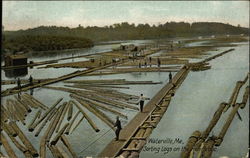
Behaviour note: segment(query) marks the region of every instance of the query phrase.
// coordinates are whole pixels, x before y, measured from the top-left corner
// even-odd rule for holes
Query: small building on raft
[[[27,57],[25,55],[21,54],[17,54],[15,55],[5,55],[4,59],[5,63],[5,66],[16,66],[23,65],[27,65]]]
[[[141,45],[127,44],[121,44],[120,46],[120,50],[133,51],[137,51],[138,52],[143,50],[147,48],[146,47],[145,45]]]

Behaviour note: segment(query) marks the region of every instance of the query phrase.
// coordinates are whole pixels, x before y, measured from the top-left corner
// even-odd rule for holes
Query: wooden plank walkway
[[[184,74],[187,75],[190,70],[190,69],[185,66],[177,73],[176,73],[172,80],[172,83],[168,83],[151,99],[146,105],[144,109],[144,112],[140,113],[137,114],[121,131],[120,136],[120,141],[118,141],[112,140],[104,149],[98,156],[99,157],[115,157],[119,155],[132,138],[143,123],[149,118],[151,114],[160,103],[163,99],[173,88],[173,83],[177,84],[176,87],[180,87],[177,85],[182,83],[178,81],[180,80],[180,79]]]
[[[4,91],[1,93],[1,97],[10,95],[15,94],[21,91],[26,91],[30,89],[36,88],[50,84],[65,80],[76,77],[82,75],[99,70],[116,65],[120,64],[128,60],[124,60],[124,61],[113,63],[98,67],[90,69],[79,71],[69,74],[53,79],[44,81],[40,83],[27,86],[28,87],[23,87],[19,90],[15,89],[8,89]]]

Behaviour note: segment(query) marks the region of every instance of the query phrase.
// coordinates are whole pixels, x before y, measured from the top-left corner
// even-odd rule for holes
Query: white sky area
[[[189,22],[217,22],[228,23],[236,26],[239,24],[244,27],[249,27],[249,1],[3,1],[3,19],[2,17],[3,25],[5,30],[15,30],[31,28],[42,26],[61,26],[76,27],[80,24],[85,27],[88,26],[100,26],[111,25],[115,23],[126,22],[138,24],[139,23],[157,24],[162,24],[173,21],[180,22],[180,21]]]

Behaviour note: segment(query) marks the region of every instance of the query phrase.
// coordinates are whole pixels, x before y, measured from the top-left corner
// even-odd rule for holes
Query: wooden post
[[[72,103],[76,105],[77,107],[81,112],[91,126],[96,132],[99,132],[100,131],[96,125],[95,124],[83,110],[78,103],[73,100],[72,99]]]

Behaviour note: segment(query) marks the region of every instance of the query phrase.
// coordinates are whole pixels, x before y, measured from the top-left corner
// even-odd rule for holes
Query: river
[[[208,124],[219,104],[224,101],[228,101],[237,80],[243,80],[249,70],[249,44],[235,46],[235,50],[210,62],[212,66],[210,70],[198,72],[190,72],[185,80],[174,96],[167,111],[161,121],[151,135],[150,138],[166,139],[167,138],[173,139],[178,138],[185,142],[194,130],[204,130]],[[97,156],[102,150],[115,136],[113,131],[99,119],[85,109],[85,110],[101,130],[99,133],[95,133],[85,119],[75,131],[67,137],[77,153],[82,156]],[[227,133],[223,142],[216,152],[214,152],[214,157],[224,156],[239,157],[246,155],[248,145],[249,117],[249,108],[247,105],[246,108],[239,111],[244,121],[235,118]],[[144,72],[140,73],[132,73],[112,75],[77,77],[71,80],[86,79],[123,79],[135,81],[147,80],[151,80],[155,82],[162,82],[162,84],[150,85],[139,85],[127,86],[131,89],[121,89],[120,91],[138,95],[142,93],[147,97],[152,98],[168,81],[168,73],[164,72]],[[34,97],[50,107],[58,98],[63,97],[63,101],[70,101],[69,93],[41,88],[34,89]],[[64,68],[56,69],[52,68],[46,69],[28,68],[28,74],[20,78],[26,79],[31,75],[35,78],[47,78],[56,77],[73,72],[80,69],[70,68]],[[92,48],[77,52],[73,55],[80,55],[108,51],[115,47],[119,46],[119,44],[109,44],[96,46]],[[179,157],[180,152],[170,152],[166,154],[162,152],[157,153],[146,151],[142,151],[140,156],[143,158],[160,157],[158,158],[173,157]],[[41,135],[34,137],[34,133],[27,132],[27,126],[23,126],[18,123],[19,127],[24,131],[27,136],[38,150]],[[138,111],[124,109],[120,111],[128,116],[128,120],[122,120],[122,126],[124,126],[136,115]],[[72,56],[66,55],[50,56],[41,58],[39,57],[33,57],[29,60],[38,61],[42,61]],[[223,115],[222,119],[215,128],[212,133],[216,135],[220,130],[229,112]],[[36,110],[28,115],[26,123],[29,123],[35,114]],[[215,52],[211,52],[212,54],[219,53],[230,48],[221,47]],[[62,86],[66,83],[60,82],[51,85],[54,86]],[[14,79],[6,77],[2,70],[2,79]],[[114,121],[115,116],[105,111]],[[22,158],[22,154],[12,145],[15,150],[18,154]],[[163,144],[157,145],[148,143],[146,146],[154,145],[162,147]],[[13,96],[3,97],[3,102],[8,98]],[[244,95],[240,92],[240,98]],[[47,156],[51,157],[50,151]],[[86,60],[86,58],[76,60]],[[180,146],[186,145],[182,143]],[[73,112],[76,112],[76,107]]]

